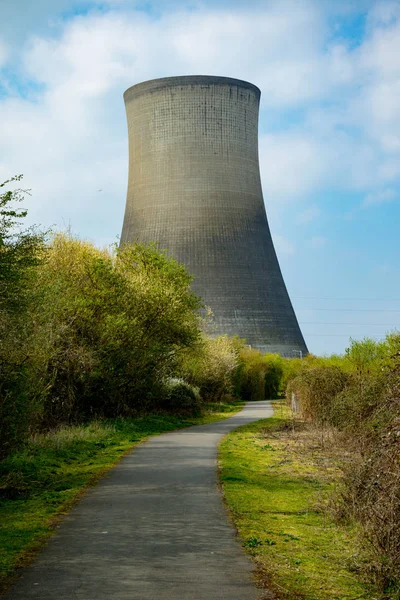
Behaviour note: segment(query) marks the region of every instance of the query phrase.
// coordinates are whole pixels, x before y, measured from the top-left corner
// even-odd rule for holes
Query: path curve
[[[272,408],[268,402],[247,403],[241,412],[230,418],[213,424],[193,427],[151,438],[137,447],[114,468],[77,504],[63,521],[56,533],[6,597],[10,600],[248,600],[256,600],[257,592],[251,576],[253,565],[237,542],[217,487],[217,446],[222,437],[233,429],[250,422],[271,416]]]

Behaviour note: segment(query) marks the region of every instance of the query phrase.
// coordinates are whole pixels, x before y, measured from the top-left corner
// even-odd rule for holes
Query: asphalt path
[[[222,437],[233,429],[250,422],[271,416],[272,410],[268,402],[252,402],[234,417],[213,424],[193,427],[154,437],[137,447],[103,478],[96,487],[89,491],[64,519],[54,535],[7,595],[8,600],[248,600],[256,600],[258,595],[252,576],[253,565],[240,546],[224,505],[217,484],[217,446]]]

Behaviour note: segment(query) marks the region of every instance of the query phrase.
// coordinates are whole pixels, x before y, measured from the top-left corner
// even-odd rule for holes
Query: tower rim
[[[152,79],[133,85],[126,90],[123,95],[125,102],[144,94],[154,92],[164,88],[170,88],[185,85],[185,86],[208,85],[222,85],[235,86],[239,88],[252,90],[260,98],[261,94],[261,90],[255,85],[247,81],[239,79],[221,76],[205,75],[186,75],[182,76],[176,76]]]

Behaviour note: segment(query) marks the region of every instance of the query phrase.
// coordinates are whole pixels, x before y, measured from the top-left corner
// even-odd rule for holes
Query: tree
[[[4,453],[25,435],[33,408],[33,395],[27,380],[26,371],[33,325],[29,311],[34,295],[34,282],[37,267],[42,258],[45,247],[45,235],[32,228],[24,230],[21,223],[28,213],[25,209],[19,209],[18,205],[25,197],[26,192],[18,189],[0,192],[0,444]],[[23,176],[16,176],[0,184],[0,188],[21,180]]]
[[[195,342],[200,334],[197,312],[201,304],[200,299],[190,291],[191,278],[184,267],[171,258],[159,252],[155,246],[139,244],[127,245],[113,253],[69,236],[57,234],[50,245],[47,259],[40,272],[40,285],[45,294],[40,318],[48,333],[41,340],[42,354],[45,358],[45,377],[50,386],[45,412],[48,424],[91,416],[125,414],[148,407],[156,397],[164,379],[175,374],[174,370],[179,352]]]
[[[206,402],[214,402],[221,401],[225,395],[231,395],[234,391],[234,381],[236,370],[238,366],[238,358],[237,343],[235,339],[224,336],[220,336],[216,338],[210,338],[203,335],[190,349],[181,356],[180,373],[184,379],[193,385],[199,388],[201,396]]]

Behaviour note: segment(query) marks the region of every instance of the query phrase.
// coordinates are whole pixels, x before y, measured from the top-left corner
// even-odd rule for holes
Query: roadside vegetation
[[[135,244],[103,250],[70,234],[43,232],[36,228],[24,228],[26,193],[18,189],[20,176],[0,185],[0,521],[0,565],[7,580],[14,569],[50,531],[56,517],[66,511],[81,492],[138,442],[155,433],[226,417],[240,409],[240,401],[286,397],[287,411],[280,407],[273,420],[252,426],[231,435],[222,445],[225,492],[247,549],[257,557],[261,578],[269,582],[277,598],[368,598],[400,600],[400,335],[395,332],[379,343],[370,340],[352,341],[344,356],[286,359],[249,348],[242,339],[224,337],[210,338],[204,332],[206,308],[189,287],[192,279],[186,268],[152,245]]]
[[[180,428],[217,421],[229,417],[240,409],[242,404],[237,401],[204,407],[201,416],[187,416],[176,414],[150,414],[128,418],[121,418],[89,422],[85,424],[64,426],[46,433],[32,435],[19,450],[9,454],[1,463],[0,506],[0,593],[11,583],[18,567],[26,565],[41,545],[54,530],[60,517],[66,513],[87,487],[92,485],[127,452],[147,437]]]
[[[396,600],[400,599],[400,334],[392,333],[382,343],[368,339],[352,341],[344,355],[320,358],[311,355],[303,359],[284,360],[280,385],[281,393],[286,392],[285,403],[275,404],[275,418],[242,428],[230,434],[221,445],[221,477],[226,498],[244,545],[254,557],[259,568],[259,580],[280,599],[303,598],[309,600],[336,599],[364,599]]]
[[[36,228],[24,228],[26,192],[18,188],[20,176],[1,184],[0,195],[0,557],[1,580],[5,582],[18,564],[27,560],[30,551],[51,531],[56,516],[64,513],[79,494],[136,443],[151,435],[190,425],[214,421],[229,416],[241,408],[240,398],[245,380],[239,375],[245,369],[247,350],[243,341],[223,336],[212,340],[205,335],[202,300],[190,291],[191,276],[184,267],[152,245],[135,244],[113,249],[101,249],[70,234],[43,232]]]
[[[67,425],[74,425],[100,419],[127,417],[156,412],[190,415],[200,415],[206,403],[219,403],[226,399],[263,397],[264,377],[269,359],[247,348],[242,340],[223,337],[212,339],[203,334],[202,300],[190,290],[192,278],[185,267],[152,245],[134,244],[112,249],[100,249],[69,234],[41,232],[36,228],[24,229],[25,209],[20,207],[25,201],[25,192],[11,189],[0,194],[0,461],[34,435]],[[19,184],[19,176],[1,185],[5,189]],[[257,360],[263,368],[261,373],[254,368]]]
[[[337,453],[326,446],[322,449],[312,427],[297,425],[293,432],[293,422],[287,411],[276,405],[274,417],[240,428],[229,435],[220,446],[221,479],[227,504],[230,509],[244,547],[256,562],[256,583],[270,593],[265,598],[321,600],[370,600],[376,596],[372,587],[359,579],[356,571],[360,562],[366,559],[359,552],[360,532],[354,524],[337,524],[324,507],[341,474],[337,461]]]

